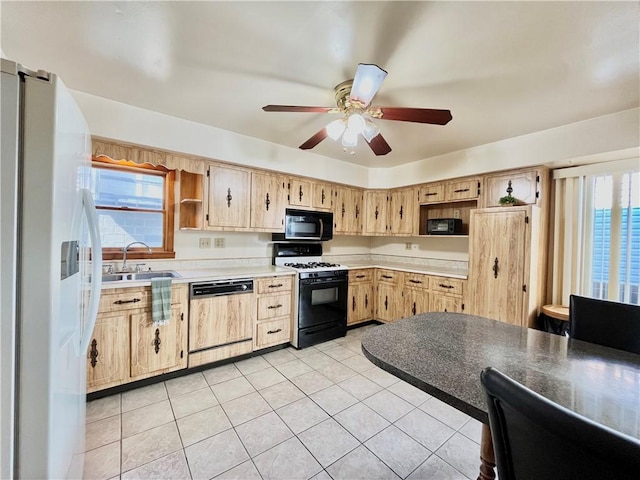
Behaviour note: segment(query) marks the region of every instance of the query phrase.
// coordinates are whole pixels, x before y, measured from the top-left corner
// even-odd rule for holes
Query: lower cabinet
[[[423,274],[405,273],[402,291],[403,301],[403,310],[401,314],[401,318],[407,317],[422,313],[428,312],[430,305],[429,301],[430,297],[429,290],[429,276]]]
[[[133,381],[184,368],[187,366],[187,322],[186,315],[188,291],[186,284],[172,286],[172,313],[171,320],[168,325],[155,326],[152,319],[151,300],[151,287],[139,287],[112,289],[106,289],[102,291],[99,310],[92,338],[87,351],[87,389],[88,393]]]
[[[440,277],[430,277],[431,303],[430,310],[436,312],[447,312],[462,313],[464,310],[464,302],[463,298],[466,282],[465,280]]]
[[[376,269],[375,277],[376,285],[376,301],[375,305],[376,319],[385,322],[390,322],[395,321],[402,317],[403,310],[402,283],[402,273],[394,270]]]
[[[347,325],[352,325],[373,319],[374,307],[373,269],[355,269],[349,271]]]
[[[293,294],[292,296],[293,277],[289,275],[260,278],[256,279],[257,305],[257,313],[253,336],[253,346],[255,350],[289,342],[291,341],[292,308]]]

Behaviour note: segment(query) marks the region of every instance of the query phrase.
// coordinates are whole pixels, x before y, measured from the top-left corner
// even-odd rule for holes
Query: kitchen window
[[[116,161],[106,157],[96,157],[92,163],[92,181],[94,198],[98,215],[103,247],[103,258],[110,260],[122,258],[124,247],[133,242],[143,242],[151,248],[151,254],[141,245],[132,245],[127,254],[127,258],[174,258],[173,243],[174,211],[174,172],[162,166],[155,166],[148,164],[138,164],[124,160]]]
[[[640,175],[637,158],[609,162],[562,169],[554,171],[555,191],[552,297],[552,302],[567,305],[569,293],[591,297],[640,305]]]

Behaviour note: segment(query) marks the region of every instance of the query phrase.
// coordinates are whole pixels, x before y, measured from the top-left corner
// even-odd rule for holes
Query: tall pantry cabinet
[[[536,318],[538,307],[543,304],[546,258],[544,237],[541,233],[543,217],[540,207],[528,206],[477,209],[470,212],[470,228],[468,297],[469,313],[525,327],[533,327]]]

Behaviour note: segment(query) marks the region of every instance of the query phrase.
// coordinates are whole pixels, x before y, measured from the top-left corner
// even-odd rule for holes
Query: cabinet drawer
[[[380,283],[385,283],[393,285],[399,285],[402,279],[402,274],[403,273],[391,270],[377,269],[376,272],[376,281]]]
[[[292,288],[293,276],[281,276],[279,277],[274,277],[260,278],[256,279],[256,286],[258,294],[262,294],[280,292],[290,292]]]
[[[151,289],[150,288],[132,289],[134,288],[112,289],[108,291],[103,291],[100,298],[99,309],[101,313],[105,312],[116,311],[145,308],[151,308]]]
[[[445,184],[433,184],[431,185],[424,185],[418,188],[419,194],[419,203],[429,203],[440,202],[445,201]]]
[[[254,341],[256,348],[261,348],[273,345],[289,342],[290,340],[290,318],[283,319],[260,323],[256,325],[256,335]]]
[[[408,288],[429,289],[429,276],[424,274],[408,273],[404,273],[404,286]]]
[[[363,269],[361,270],[350,270],[348,273],[349,283],[364,282],[371,282],[373,278],[373,273],[372,269]]]
[[[273,295],[261,297],[258,297],[257,304],[257,321],[269,319],[281,316],[290,315],[291,311],[291,294],[287,294],[283,295]]]
[[[463,296],[463,287],[464,281],[460,279],[455,279],[443,277],[431,277],[430,284],[430,289],[435,292],[439,292],[448,294],[452,295],[456,295]]]
[[[479,181],[475,179],[456,182],[451,182],[447,184],[446,195],[447,200],[461,200],[478,198],[479,192]]]

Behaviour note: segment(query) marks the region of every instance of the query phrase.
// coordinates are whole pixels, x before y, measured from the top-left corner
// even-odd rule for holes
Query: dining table
[[[640,440],[640,355],[533,329],[467,314],[446,312],[429,312],[372,328],[362,336],[362,350],[366,358],[379,367],[483,423],[480,445],[479,479],[486,480],[495,478],[495,461],[484,392],[480,380],[480,372],[487,367],[493,367],[535,392],[564,407],[596,422]]]

